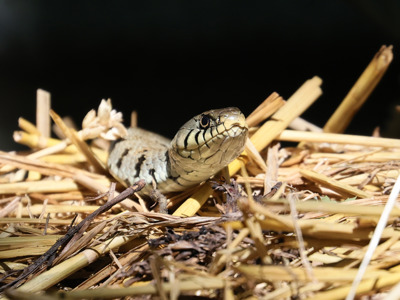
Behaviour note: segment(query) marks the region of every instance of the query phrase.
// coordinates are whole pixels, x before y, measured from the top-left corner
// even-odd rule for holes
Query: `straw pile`
[[[50,108],[50,94],[39,89],[36,126],[20,117],[20,131],[15,132],[13,139],[31,148],[27,153],[0,153],[0,225],[1,290],[3,298],[46,297],[51,299],[126,298],[146,298],[177,299],[182,296],[233,299],[338,299],[368,296],[396,299],[400,278],[400,237],[399,224],[400,208],[393,206],[398,198],[400,165],[400,140],[342,134],[354,115],[378,83],[392,60],[392,47],[381,48],[322,130],[298,118],[322,93],[320,77],[308,80],[285,102],[276,92],[269,96],[247,119],[251,133],[245,152],[225,170],[206,183],[190,191],[168,196],[168,215],[146,206],[146,201],[135,196],[142,183],[127,189],[115,184],[105,168],[108,141],[124,135],[121,114],[112,109],[110,101],[103,101],[98,110],[89,112],[78,132]],[[50,137],[50,115],[57,127],[58,140]],[[284,147],[278,141],[297,142]]]

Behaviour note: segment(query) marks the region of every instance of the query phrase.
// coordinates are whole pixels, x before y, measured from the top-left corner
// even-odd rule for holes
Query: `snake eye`
[[[200,127],[203,129],[207,129],[210,125],[210,117],[207,115],[202,115],[200,119]]]

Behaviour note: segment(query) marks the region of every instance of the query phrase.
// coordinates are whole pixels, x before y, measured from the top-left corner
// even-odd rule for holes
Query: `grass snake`
[[[129,186],[140,179],[144,179],[148,184],[143,193],[148,193],[151,189],[150,183],[155,182],[158,189],[163,193],[181,191],[200,183],[208,179],[241,154],[248,134],[248,129],[244,116],[237,107],[228,108],[209,110],[194,117],[184,124],[178,131],[172,141],[162,136],[140,128],[130,128],[126,137],[115,142],[110,151],[108,161],[108,167],[112,175],[124,185]]]

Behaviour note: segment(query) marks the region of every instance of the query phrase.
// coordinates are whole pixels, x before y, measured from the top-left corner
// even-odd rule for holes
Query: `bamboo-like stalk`
[[[0,239],[0,259],[6,259],[24,256],[28,255],[40,255],[47,251],[62,235],[47,235],[43,236],[39,236],[17,237],[9,237]]]
[[[400,272],[389,272],[385,275],[374,278],[370,278],[362,280],[357,289],[357,294],[367,293],[373,290],[378,290],[386,288],[384,287],[389,287],[400,282]],[[316,293],[312,296],[308,298],[314,300],[337,299],[344,299],[348,294],[351,288],[351,284],[346,284],[329,290]]]
[[[400,156],[400,152],[388,152],[380,151],[378,152],[360,152],[338,153],[311,153],[307,158],[307,162],[311,162],[320,160],[324,159],[330,162],[331,164],[343,162],[353,162],[351,163],[358,162],[383,162],[394,161],[399,160]]]
[[[36,236],[32,235],[32,236],[10,237],[8,237],[0,239],[0,249],[2,250],[7,249],[18,248],[25,245],[30,245],[30,246],[34,245],[39,242],[40,243],[44,243],[48,246],[50,246],[59,238],[63,236],[61,235],[54,235]]]
[[[89,289],[93,286],[98,286],[103,281],[103,286],[107,284],[104,283],[104,279],[112,274],[118,270],[118,266],[113,264],[109,264],[95,274],[94,274],[76,287],[75,286],[74,290],[84,290]],[[123,265],[130,264],[135,261],[140,260],[141,254],[149,251],[149,246],[145,239],[135,239],[133,247],[131,243],[129,243],[130,249],[136,248],[134,252],[129,252],[124,254],[118,258],[119,262]]]
[[[293,120],[304,112],[322,93],[320,86],[322,84],[322,80],[318,77],[313,77],[312,79],[308,80],[287,100],[286,104],[277,111],[270,120],[265,123],[255,132],[251,138],[251,142],[259,152],[269,145]],[[213,190],[211,188],[207,183],[183,203],[173,214],[177,216],[193,216],[205,202]],[[242,163],[238,158],[229,165],[229,171],[230,175],[234,174],[239,170]]]
[[[62,292],[62,299],[70,300],[75,299],[113,299],[143,295],[153,295],[158,293],[157,287],[152,281],[147,283],[141,283],[125,288],[103,288],[84,290],[79,290],[67,292]],[[206,290],[223,289],[226,284],[225,280],[216,276],[198,276],[188,275],[178,277],[179,283],[179,290],[183,292]],[[25,296],[29,295],[27,290],[21,288],[8,292],[12,295],[20,299]],[[171,282],[162,283],[162,287],[165,292],[170,292],[177,286]],[[28,292],[31,293],[32,289]]]
[[[396,139],[355,135],[340,134],[319,132],[311,132],[288,130],[283,130],[276,139],[282,141],[299,142],[306,141],[304,142],[325,143],[347,144],[356,145],[361,145],[371,147],[400,148],[400,139]]]
[[[51,97],[50,93],[44,90],[38,88],[37,93],[37,97],[36,102],[37,100],[36,115],[36,126],[41,135],[45,137],[50,137],[51,131],[50,120],[49,111],[50,113],[51,101]]]
[[[74,153],[76,154],[60,154],[48,155],[41,158],[40,159],[40,160],[45,162],[72,165],[86,162],[86,158],[83,154],[79,153]]]
[[[136,237],[117,236],[90,249],[87,249],[80,253],[68,259],[48,270],[36,276],[16,289],[18,291],[32,293],[47,289],[84,267],[94,262],[102,255],[111,251],[109,250],[122,246]]]
[[[323,128],[325,132],[337,133],[341,133],[345,131],[354,116],[372,92],[383,76],[393,59],[392,46],[386,47],[387,46],[382,46],[346,96],[340,105],[327,122]]]
[[[21,117],[18,120],[18,126],[24,131],[25,131],[30,134],[40,135],[40,131],[36,128],[36,126],[27,120]]]
[[[304,269],[305,268],[296,268],[288,266],[280,266],[240,265],[234,268],[246,275],[246,277],[260,281],[284,281],[297,280],[301,282],[307,282],[309,279]],[[319,281],[326,282],[347,282],[352,281],[357,271],[356,269],[350,269],[344,270],[343,268],[327,267],[314,267],[313,270],[315,278]],[[383,270],[375,270],[371,269],[366,276],[366,278],[375,278],[387,276],[391,273]]]
[[[46,138],[40,135],[31,133],[28,133],[24,131],[15,131],[13,135],[13,138],[15,142],[25,145],[32,149],[40,148],[41,149],[58,145],[61,143],[65,144],[65,141],[62,141],[58,139],[50,138]],[[63,152],[70,153],[76,153],[77,151],[76,147],[74,145],[70,145],[63,149]]]
[[[45,181],[31,182],[26,182],[8,183],[0,184],[0,194],[22,194],[37,192],[45,193],[48,192],[64,192],[75,191],[79,190],[79,186],[75,182],[71,180],[64,180],[60,181],[50,180]]]
[[[87,161],[85,156],[81,153],[75,153],[73,154],[54,154],[44,155],[40,157],[40,160],[46,162],[62,164],[68,164],[72,165],[85,162]],[[108,154],[103,150],[93,147],[90,148],[104,165],[107,161]],[[42,150],[41,151],[49,149],[50,148],[46,148]],[[27,157],[31,157],[29,154]]]
[[[374,178],[371,179],[370,184],[379,185],[380,185],[385,182],[385,180],[389,178],[396,179],[400,174],[400,169],[395,170],[381,171],[375,174]],[[345,184],[350,185],[358,185],[360,184],[370,176],[370,174],[366,173],[363,173],[352,176],[343,178],[344,179],[339,179],[339,181]]]
[[[305,202],[300,202],[296,203],[296,209],[301,212],[323,212],[333,214],[342,214],[347,216],[352,215],[366,217],[364,216],[380,217],[383,211],[383,206],[367,206],[351,205],[347,202],[343,203],[332,203],[316,201],[307,201]],[[390,214],[393,217],[400,217],[400,208],[394,207]]]

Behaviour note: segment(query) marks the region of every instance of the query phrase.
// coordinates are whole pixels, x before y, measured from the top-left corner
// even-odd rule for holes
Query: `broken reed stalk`
[[[50,112],[51,102],[51,97],[50,93],[44,90],[38,88],[37,93],[37,97],[36,102],[37,100],[36,115],[36,126],[41,135],[45,137],[50,137],[51,131],[51,124],[49,112]]]
[[[20,144],[27,146],[32,149],[42,149],[41,155],[34,153],[30,154],[26,157],[37,158],[45,156],[43,160],[51,162],[56,162],[64,164],[69,164],[78,163],[82,162],[82,157],[86,162],[86,157],[82,153],[78,151],[75,145],[71,144],[66,140],[60,140],[52,138],[46,138],[42,136],[35,133],[30,133],[22,131],[15,131],[13,135],[14,141]],[[108,157],[107,151],[100,149],[96,147],[92,146],[91,149],[99,160],[105,165]],[[50,157],[50,153],[57,153],[59,152],[65,153],[57,156]],[[65,160],[64,161],[61,155],[63,155]],[[1,173],[2,168],[0,168]]]
[[[392,46],[382,46],[380,50],[375,55],[370,63],[361,75],[339,106],[327,122],[323,129],[325,132],[338,133],[343,133],[350,123],[352,119],[372,92],[383,76],[390,64],[393,58]]]
[[[249,127],[252,127],[258,125],[269,117],[285,104],[285,102],[279,94],[275,92],[274,92],[264,100],[246,119],[246,122]]]
[[[278,110],[271,118],[271,119],[262,125],[253,135],[250,139],[257,150],[261,151],[269,145],[291,122],[305,111],[322,93],[320,86],[323,80],[316,76],[311,79],[306,81],[287,101],[285,105]],[[230,173],[232,175],[236,173],[240,168],[241,162],[237,159],[229,165]]]
[[[267,266],[255,265],[240,265],[234,268],[240,271],[240,272],[253,279],[256,279],[260,281],[272,281],[276,282],[293,280],[294,277],[300,282],[306,282],[310,280],[303,268],[297,268],[290,266],[281,266],[271,265]],[[319,282],[350,282],[354,277],[357,270],[351,269],[343,271],[343,268],[337,267],[314,267],[313,269],[314,275]],[[388,275],[389,272],[382,270],[371,270],[366,278],[375,278],[384,275]]]
[[[396,139],[376,137],[372,137],[356,135],[340,134],[321,132],[310,132],[290,130],[284,130],[276,139],[282,141],[299,142],[303,142],[328,143],[341,144],[360,145],[370,147],[399,148],[400,148],[400,140]]]
[[[298,117],[289,124],[289,127],[298,131],[305,131],[318,132],[322,132],[322,128],[319,127],[299,117]]]
[[[263,124],[253,135],[250,139],[257,151],[261,151],[271,143],[292,121],[303,113],[322,93],[320,86],[323,80],[316,76],[304,83],[287,101],[285,105],[280,108],[273,116],[270,120]],[[186,200],[173,214],[176,216],[192,216],[198,211],[208,198],[212,191],[211,187],[206,183],[203,187],[198,190],[194,195]],[[242,163],[241,158],[238,158],[229,165],[229,172],[231,176],[239,170]]]
[[[393,267],[388,270],[387,274],[383,274],[374,278],[363,279],[358,287],[357,294],[362,294],[386,288],[394,285],[400,281],[400,273],[397,267]],[[349,293],[351,289],[351,283],[347,284],[343,284],[335,288],[330,289],[326,291],[317,292],[312,296],[307,299],[314,300],[337,299],[345,299]],[[342,272],[346,272],[348,270],[341,268]],[[398,297],[394,298],[398,300]]]
[[[37,148],[41,149],[54,146],[61,144],[65,144],[66,142],[58,139],[50,138],[46,138],[40,135],[34,133],[30,133],[22,131],[14,131],[13,138],[15,142],[26,146],[32,149],[37,149]],[[74,145],[70,145],[63,149],[63,152],[70,153],[77,153],[77,149]]]
[[[23,130],[30,134],[40,135],[40,131],[38,130],[36,126],[27,120],[21,117],[18,120],[18,126]]]
[[[50,110],[50,114],[53,120],[56,124],[62,131],[63,133],[87,159],[88,163],[93,166],[96,171],[101,174],[106,174],[106,168],[104,164],[100,161],[92,151],[88,145],[81,139],[74,129],[68,127],[58,115],[52,110]]]
[[[350,202],[335,203],[335,202],[309,201],[305,202],[296,202],[296,209],[301,212],[321,212],[333,214],[356,215],[366,217],[379,217],[383,211],[383,207],[379,206],[368,206],[354,205]],[[400,217],[400,208],[394,207],[392,210],[390,215],[393,217]],[[286,205],[284,201],[282,204]]]
[[[327,187],[345,196],[351,195],[352,196],[356,196],[362,198],[368,198],[372,197],[372,195],[359,189],[343,183],[325,175],[311,170],[300,169],[300,174],[311,181],[316,182],[325,187]]]
[[[0,184],[0,194],[10,194],[14,193],[19,194],[27,194],[37,192],[44,193],[48,193],[55,192],[53,193],[62,192],[66,192],[79,190],[79,186],[75,182],[71,180],[63,180],[59,181],[53,180],[48,180],[44,181],[30,182],[26,182],[6,183]]]
[[[69,300],[76,299],[113,299],[144,295],[155,295],[159,293],[156,285],[152,282],[147,282],[149,283],[135,285],[124,288],[102,288],[82,290],[78,290],[66,292],[60,292],[59,297]],[[185,278],[180,278],[176,280],[179,281],[179,287],[177,287],[177,283],[162,283],[162,288],[164,292],[170,293],[177,288],[182,292],[187,292],[207,289],[211,290],[218,289],[222,289],[227,285],[226,281],[218,276],[206,276],[192,275]],[[26,299],[23,297],[32,297],[31,293],[20,289],[7,291],[8,296],[20,299]]]

